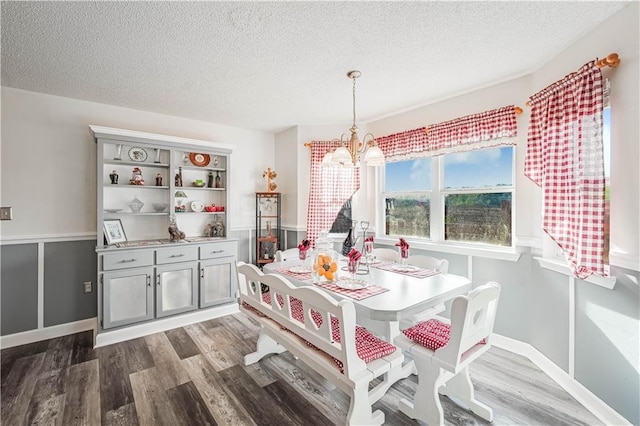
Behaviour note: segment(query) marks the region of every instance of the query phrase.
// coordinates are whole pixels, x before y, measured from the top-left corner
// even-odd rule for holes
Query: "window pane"
[[[352,215],[351,198],[344,203],[336,217],[329,232],[332,233],[347,233],[351,227],[352,221],[351,222]]]
[[[450,194],[445,197],[445,240],[472,242],[479,242],[504,246],[511,246],[512,237],[511,222],[511,211],[512,193],[461,194]]]
[[[444,188],[468,188],[491,187],[508,185],[512,185],[512,169],[513,147],[508,147],[492,148],[454,154],[444,155]]]
[[[430,200],[428,195],[408,195],[385,199],[386,206],[385,225],[385,235],[411,236],[429,238],[430,234]]]
[[[432,158],[421,158],[412,160],[390,163],[385,164],[385,192],[400,192],[425,191],[431,189],[431,168]]]

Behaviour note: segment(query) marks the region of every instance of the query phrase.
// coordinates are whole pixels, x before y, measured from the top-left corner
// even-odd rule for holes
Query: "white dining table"
[[[376,268],[375,264],[369,266],[369,274],[358,274],[357,278],[365,281],[370,285],[376,285],[389,290],[362,300],[357,300],[318,286],[339,300],[343,299],[352,300],[356,308],[357,322],[369,329],[373,326],[372,332],[379,335],[391,343],[400,332],[400,321],[408,320],[415,315],[434,307],[458,295],[467,293],[471,288],[471,281],[466,277],[458,275],[440,273],[424,278],[417,278],[394,271],[389,271]],[[303,265],[298,259],[266,264],[263,269],[265,273],[279,273],[278,270]],[[280,274],[287,278],[291,283],[298,286],[313,285],[309,279],[301,279],[288,274]],[[339,276],[351,276],[346,270],[346,261],[340,261],[338,270]]]

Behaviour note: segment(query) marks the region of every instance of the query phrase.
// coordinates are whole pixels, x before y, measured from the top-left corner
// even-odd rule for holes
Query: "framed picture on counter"
[[[104,220],[103,224],[104,234],[108,245],[119,243],[128,242],[120,219],[107,219],[109,220]]]

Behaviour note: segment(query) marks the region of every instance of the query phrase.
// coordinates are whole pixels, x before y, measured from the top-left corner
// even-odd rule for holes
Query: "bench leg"
[[[402,398],[399,403],[399,410],[411,418],[421,420],[431,426],[444,425],[443,411],[439,396],[438,390],[445,380],[445,376],[440,374],[442,369],[429,365],[430,363],[424,360],[414,360],[418,375],[418,386],[412,402]]]
[[[351,392],[351,399],[349,411],[347,417],[347,425],[352,426],[358,425],[367,426],[378,426],[384,424],[384,413],[379,410],[372,414],[371,402],[369,401],[368,382],[364,382],[362,383],[356,383],[355,387]]]
[[[449,380],[441,389],[440,394],[456,398],[468,406],[471,411],[480,417],[490,422],[493,420],[493,412],[491,408],[475,399],[473,385],[470,379],[468,365],[456,375]]]
[[[245,355],[244,360],[244,364],[247,366],[255,363],[261,360],[265,356],[272,353],[278,354],[286,351],[286,348],[285,348],[279,344],[269,336],[264,333],[264,331],[261,331],[257,341],[257,348],[256,352]]]

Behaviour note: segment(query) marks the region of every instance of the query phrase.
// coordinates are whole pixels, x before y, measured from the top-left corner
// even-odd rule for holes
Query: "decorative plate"
[[[189,153],[189,158],[192,164],[196,166],[202,167],[207,166],[210,162],[210,157],[208,154],[194,153]]]
[[[393,265],[392,269],[397,271],[406,272],[414,272],[419,270],[419,268],[415,266],[409,265],[403,265],[395,264],[397,265]]]
[[[143,162],[147,160],[148,155],[145,149],[144,149],[140,147],[133,147],[129,150],[128,154],[131,160],[134,161],[139,162]]]
[[[311,272],[311,268],[307,266],[301,265],[298,265],[288,268],[288,271],[293,273],[300,274],[309,273]]]
[[[197,212],[202,212],[204,209],[204,204],[200,201],[193,201],[190,206],[191,206],[192,211]]]
[[[122,210],[121,208],[113,209],[106,209],[105,207],[104,211],[107,213],[117,213],[121,211]]]
[[[335,285],[340,288],[350,290],[357,290],[366,288],[370,284],[366,281],[358,279],[345,278],[341,278],[335,282]]]

